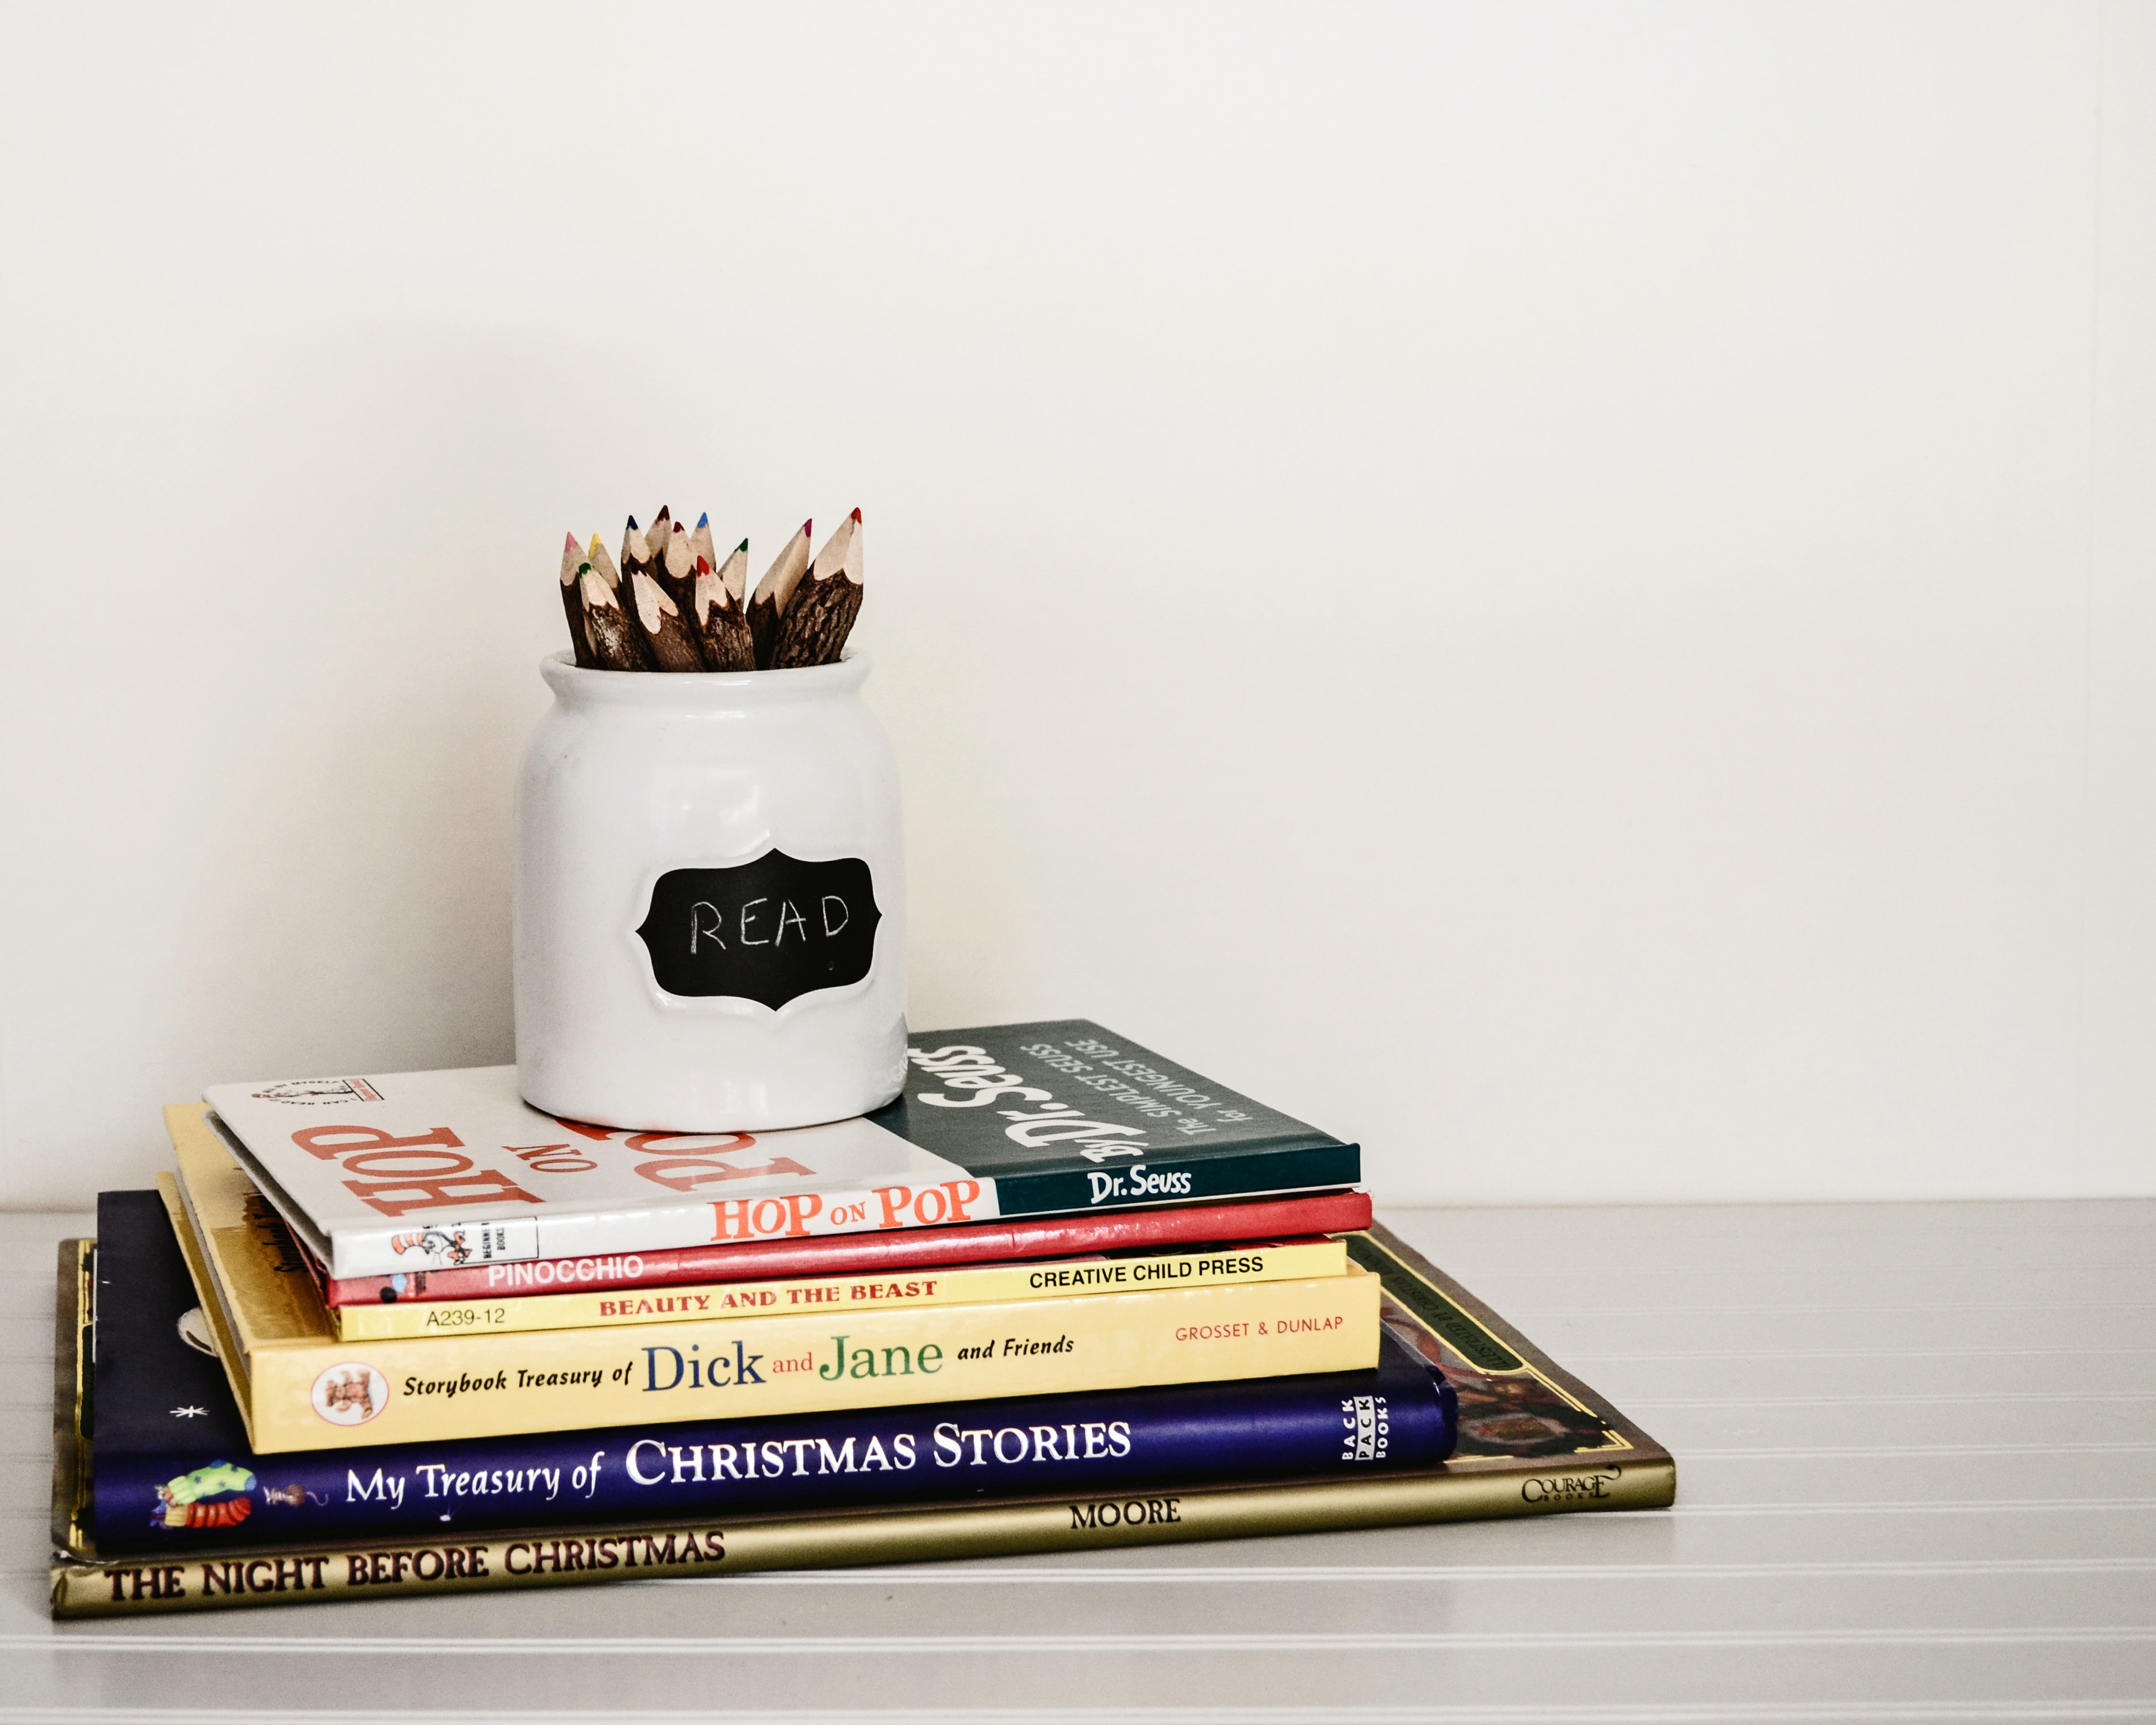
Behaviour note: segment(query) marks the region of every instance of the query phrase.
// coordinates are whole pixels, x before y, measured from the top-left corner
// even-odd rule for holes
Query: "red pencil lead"
[[[862,511],[857,506],[852,512],[851,519],[857,524],[862,523]]]
[[[801,531],[803,536],[806,537],[810,536],[813,525],[813,517],[811,521],[805,521]]]
[[[580,547],[580,542],[575,533],[570,532],[565,536],[565,552],[578,551]]]

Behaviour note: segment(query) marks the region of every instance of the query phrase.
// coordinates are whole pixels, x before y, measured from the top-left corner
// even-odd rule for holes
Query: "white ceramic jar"
[[[552,1114],[607,1127],[679,1132],[776,1129],[871,1111],[899,1094],[905,1062],[905,905],[901,806],[895,758],[886,735],[860,696],[870,661],[856,654],[822,667],[759,672],[640,674],[577,668],[563,653],[540,667],[556,698],[526,752],[516,796],[513,936],[518,1084],[526,1101]]]

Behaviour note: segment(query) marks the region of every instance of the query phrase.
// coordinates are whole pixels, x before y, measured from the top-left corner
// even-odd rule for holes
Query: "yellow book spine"
[[[1301,1280],[1346,1274],[1346,1249],[1341,1240],[1327,1240],[1070,1262],[992,1265],[914,1271],[734,1284],[667,1286],[617,1291],[339,1307],[330,1314],[342,1341],[442,1337],[803,1313],[817,1314],[1030,1301],[1083,1295]]]
[[[422,1340],[259,1343],[249,1350],[252,1438],[258,1453],[562,1430],[647,1421],[743,1417],[1372,1368],[1377,1361],[1378,1278],[1355,1268],[1349,1275],[1271,1283],[895,1311],[868,1311]]]
[[[1662,1507],[1674,1500],[1674,1466],[1665,1457],[1585,1466],[1564,1460],[1486,1473],[1433,1473],[1063,1500],[928,1507],[732,1524],[555,1530],[459,1541],[325,1545],[253,1555],[199,1557],[169,1563],[60,1562],[51,1571],[53,1615],[75,1617],[555,1585],[626,1579],[672,1579],[880,1563],[906,1563],[1541,1514]]]

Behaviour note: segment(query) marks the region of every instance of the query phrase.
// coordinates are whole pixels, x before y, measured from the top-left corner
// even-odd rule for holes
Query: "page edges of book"
[[[54,1465],[49,1529],[54,1550],[95,1560],[95,1549],[86,1532],[86,1489],[90,1476],[81,1422],[85,1375],[94,1363],[84,1353],[83,1340],[94,1301],[95,1240],[71,1237],[59,1242],[57,1253],[53,1414]]]
[[[198,1111],[202,1123],[248,1177],[264,1199],[277,1211],[300,1247],[312,1254],[317,1263],[327,1266],[332,1262],[333,1243],[214,1111],[201,1106]]]
[[[1623,1453],[1675,1463],[1670,1453],[1599,1391],[1556,1363],[1545,1352],[1505,1318],[1380,1221],[1374,1221],[1365,1235],[1409,1274],[1425,1283],[1546,1379],[1584,1408],[1589,1409],[1626,1440],[1630,1448]]]
[[[236,1322],[227,1303],[224,1291],[213,1273],[207,1248],[198,1238],[198,1224],[179,1178],[161,1170],[157,1180],[187,1272],[212,1333],[235,1404],[253,1448],[254,1423],[249,1371]]]

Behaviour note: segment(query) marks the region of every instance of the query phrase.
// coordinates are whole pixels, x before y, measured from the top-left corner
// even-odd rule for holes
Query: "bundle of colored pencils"
[[[629,517],[618,566],[596,534],[582,547],[574,534],[567,536],[560,572],[561,594],[578,665],[585,668],[665,672],[773,670],[816,665],[837,661],[863,601],[862,512],[855,509],[810,560],[811,522],[805,521],[749,596],[746,593],[747,540],[721,562],[716,553],[706,514],[690,530],[663,506],[648,528]]]

